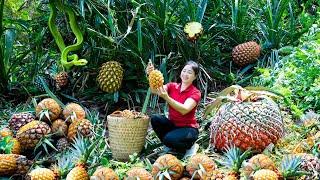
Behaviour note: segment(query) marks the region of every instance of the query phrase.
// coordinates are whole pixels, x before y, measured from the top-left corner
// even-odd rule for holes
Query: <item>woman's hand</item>
[[[154,67],[151,61],[149,61],[146,69],[146,73],[148,76],[150,72],[154,70]]]
[[[168,93],[164,87],[163,86],[161,87],[156,90],[156,94],[158,95],[165,100],[167,100],[169,96]]]

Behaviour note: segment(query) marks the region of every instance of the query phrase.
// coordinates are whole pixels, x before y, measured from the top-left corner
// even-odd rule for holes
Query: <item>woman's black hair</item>
[[[186,63],[183,67],[187,65],[190,65],[195,74],[196,79],[194,80],[192,84],[197,88],[198,88],[197,78],[199,73],[199,64],[197,62],[190,60],[186,62]],[[181,83],[179,82],[181,82],[181,78],[179,77],[177,82]]]

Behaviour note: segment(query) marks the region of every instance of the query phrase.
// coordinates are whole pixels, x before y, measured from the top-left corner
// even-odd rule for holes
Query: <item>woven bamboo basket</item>
[[[108,127],[109,133],[109,140],[113,158],[122,161],[127,161],[130,155],[134,153],[140,153],[145,144],[145,140],[149,123],[149,117],[147,116],[133,117],[135,118],[129,117],[122,117],[117,111],[107,116]]]

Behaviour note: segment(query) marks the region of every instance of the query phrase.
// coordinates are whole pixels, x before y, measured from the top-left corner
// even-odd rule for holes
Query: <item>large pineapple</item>
[[[119,180],[119,178],[117,174],[110,168],[104,167],[98,167],[94,173],[93,172],[93,176],[90,177],[90,179],[95,180]]]
[[[58,119],[54,121],[51,126],[52,132],[56,137],[62,137],[67,135],[68,127],[67,123],[63,120],[62,119]]]
[[[161,179],[167,179],[166,176],[171,176],[169,177],[173,180],[178,180],[183,174],[184,168],[182,164],[179,159],[178,159],[174,156],[170,154],[166,154],[161,156],[155,161],[155,162],[152,167],[152,171],[151,173],[156,180]]]
[[[156,89],[162,87],[164,82],[164,78],[162,73],[158,70],[154,70],[150,72],[149,75],[149,85],[151,89]]]
[[[63,115],[65,119],[65,120],[72,121],[76,119],[84,119],[86,114],[85,115],[85,110],[78,104],[74,103],[70,103],[68,104],[67,104],[65,108],[63,110]]]
[[[32,114],[27,112],[24,112],[20,113],[16,113],[12,115],[9,121],[9,125],[10,129],[16,133],[21,127],[30,122],[34,120],[35,118],[36,117]]]
[[[261,169],[257,171],[256,171],[253,176],[253,180],[278,180],[278,176],[277,173],[269,169]]]
[[[278,105],[270,98],[266,95],[274,96],[272,93],[264,91],[248,90],[238,86],[232,86],[222,91],[215,101],[208,105],[206,110],[206,114],[212,113],[217,106],[220,105],[223,100],[229,100],[221,106],[212,118],[211,129],[211,143],[217,150],[222,150],[231,145],[235,145],[243,150],[246,150],[250,148],[254,151],[261,152],[271,143],[275,144],[282,136],[284,131],[284,127],[283,122]]]
[[[59,116],[61,112],[61,108],[59,104],[53,99],[49,98],[46,98],[39,102],[37,106],[36,107],[36,113],[37,117],[41,120],[53,121],[57,119]]]
[[[68,129],[68,139],[70,140],[74,139],[77,135],[77,133],[85,137],[90,137],[92,134],[93,126],[91,122],[89,120],[85,119],[79,119],[81,120],[76,120],[71,123]]]
[[[0,154],[0,176],[4,176],[8,175],[10,176],[14,174],[22,174],[20,175],[26,174],[32,164],[32,161],[28,160],[25,156],[14,154]]]
[[[21,145],[24,149],[33,149],[37,144],[43,137],[51,132],[49,125],[44,122],[34,120],[20,128],[16,136]]]
[[[120,88],[122,83],[123,75],[123,68],[122,68],[120,63],[115,61],[111,61],[104,63],[102,66],[98,76],[97,79],[99,86],[102,90],[108,93],[112,93],[118,91]]]
[[[151,173],[146,170],[146,169],[139,167],[135,167],[131,168],[126,174],[127,174],[127,178],[126,176],[125,180],[134,179],[147,180],[151,180],[153,179]]]
[[[250,41],[242,44],[240,44],[233,48],[232,53],[232,59],[236,64],[240,66],[244,66],[255,62],[260,55],[260,51],[261,49],[259,45],[255,42],[254,41]]]
[[[29,172],[26,179],[29,180],[55,180],[57,179],[55,174],[52,170],[45,168],[35,168],[37,169],[33,169],[30,173]]]
[[[186,167],[186,171],[190,174],[189,175],[193,177],[193,179],[206,179],[203,177],[211,177],[213,173],[211,172],[216,169],[216,165],[215,162],[206,155],[204,154],[197,154],[193,156],[192,156],[189,161]]]
[[[184,28],[184,31],[187,35],[188,40],[193,42],[198,39],[203,32],[203,28],[201,23],[197,22],[190,22],[186,24]]]
[[[267,156],[263,154],[258,154],[250,158],[248,162],[244,162],[243,165],[242,172],[244,176],[248,177],[254,173],[256,171],[260,169],[265,169],[274,170],[272,171],[276,170],[276,167],[273,161]]]

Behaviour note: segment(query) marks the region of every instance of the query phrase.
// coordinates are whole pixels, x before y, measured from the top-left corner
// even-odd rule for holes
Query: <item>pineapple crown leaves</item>
[[[205,172],[206,174],[206,171],[202,164],[199,163],[198,165],[198,169],[192,174],[192,178],[190,179],[194,179],[194,177],[198,174],[202,179]]]
[[[65,177],[72,168],[74,167],[70,157],[72,157],[72,154],[69,152],[65,153],[63,153],[58,159],[56,164],[54,164],[51,168],[58,177]]]
[[[12,138],[11,136],[7,136],[3,138],[0,138],[0,153],[3,152],[6,154],[10,154],[14,144],[12,140],[11,142]]]
[[[297,156],[285,156],[281,162],[279,169],[279,170],[281,174],[284,178],[294,177],[301,176],[307,174],[307,172],[303,171],[301,171],[300,166],[302,161],[301,157]]]
[[[222,160],[215,160],[220,164],[237,173],[239,173],[239,169],[240,169],[243,162],[251,155],[252,151],[249,149],[244,152],[242,152],[240,148],[233,146],[229,147],[227,147],[223,157]]]
[[[319,158],[320,158],[320,142],[317,142],[314,146],[312,150],[312,154]]]
[[[282,97],[284,97],[279,93],[275,92],[268,88],[262,87],[246,87],[244,88],[238,85],[233,85],[227,88],[226,88],[219,93],[213,102],[209,103],[206,107],[204,112],[204,116],[206,116],[220,107],[224,102],[225,101],[230,102],[240,102],[256,100],[260,97],[268,98],[271,97],[275,98]]]
[[[34,152],[36,152],[38,148],[43,147],[43,148],[46,153],[46,154],[50,154],[50,153],[47,146],[51,147],[53,150],[58,151],[52,143],[53,140],[52,137],[53,134],[50,134],[46,135],[40,139],[41,140],[37,143],[35,149],[34,147]]]
[[[169,180],[171,180],[171,178],[170,174],[175,174],[175,172],[171,171],[168,169],[167,169],[163,171],[159,171],[156,176],[155,179],[164,180],[165,178]]]

